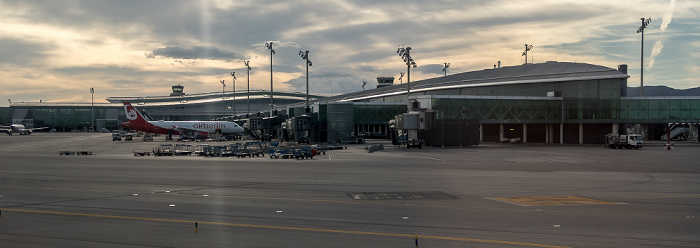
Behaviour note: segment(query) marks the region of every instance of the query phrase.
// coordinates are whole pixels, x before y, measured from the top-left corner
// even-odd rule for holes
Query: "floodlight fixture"
[[[410,104],[410,69],[412,65],[415,69],[417,66],[415,62],[410,55],[411,47],[405,47],[407,48],[399,47],[397,50],[397,52],[402,58],[405,63],[406,63],[407,67],[407,99],[409,102],[409,106]]]
[[[244,61],[244,64],[247,68],[247,116],[250,112],[250,74],[249,76],[251,68],[249,65],[249,62],[251,61]]]
[[[220,80],[220,82],[222,85],[222,106],[223,104],[222,116],[225,116],[225,108],[226,110],[225,101],[225,80]]]
[[[273,54],[275,54],[275,50],[273,48],[273,42],[268,42],[270,43],[265,43],[266,48],[267,48],[272,51],[270,52]]]
[[[309,66],[312,66],[312,62],[309,59],[309,50],[303,51],[300,50],[299,53],[302,59],[306,60],[306,105],[305,112],[309,111],[309,72],[308,70]]]
[[[527,64],[527,59],[528,51],[529,51],[534,47],[531,45],[525,44],[524,47],[525,45],[525,50],[522,54],[522,56],[525,56],[525,64]]]
[[[91,87],[90,89],[91,97],[91,128],[95,131],[94,125],[95,127],[94,110],[94,88]]]
[[[641,18],[642,24],[638,30],[637,29],[637,33],[640,33],[644,31],[644,30],[648,25],[651,21],[651,18]]]
[[[450,65],[450,63],[444,63],[444,67],[442,71],[443,71],[445,76],[446,76],[447,70],[447,69]]]
[[[236,111],[236,89],[235,80],[237,79],[234,71],[231,71],[230,74],[232,76],[233,82],[233,115],[235,119]]]
[[[271,125],[271,121],[273,112],[274,105],[274,101],[273,94],[274,96],[273,89],[273,56],[271,55],[275,54],[275,50],[273,48],[273,42],[268,42],[270,43],[265,43],[265,45],[270,51],[270,83],[271,87],[270,96],[270,117],[268,120],[268,128],[270,129],[270,133],[272,129]]]
[[[651,21],[651,18],[641,18],[641,26],[638,28],[637,33],[641,33],[642,34],[641,41],[641,58],[640,60],[641,64],[640,71],[641,69],[640,76],[640,96],[644,96],[643,77],[644,66],[643,65],[644,35],[644,30],[648,25]]]

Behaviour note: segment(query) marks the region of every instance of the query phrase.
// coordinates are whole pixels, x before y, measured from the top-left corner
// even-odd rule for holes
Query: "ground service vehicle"
[[[620,149],[625,148],[629,149],[633,148],[637,149],[643,147],[643,139],[641,135],[637,134],[629,134],[625,135],[615,134],[611,133],[606,135],[605,140],[605,146],[613,149],[617,148]]]

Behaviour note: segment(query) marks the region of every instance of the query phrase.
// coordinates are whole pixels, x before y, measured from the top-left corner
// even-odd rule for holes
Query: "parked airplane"
[[[1,126],[0,131],[7,133],[8,135],[12,135],[14,133],[18,133],[21,135],[28,135],[32,133],[33,133],[33,131],[46,129],[49,127],[35,128],[26,128],[24,125],[20,124],[13,124],[9,126]]]
[[[205,137],[209,136],[209,134],[217,133],[224,134],[232,134],[243,133],[245,130],[236,123],[225,121],[154,121],[148,120],[140,113],[128,102],[123,102],[126,116],[128,120],[128,122],[121,123],[121,126],[128,129],[158,134],[172,134],[195,133]]]

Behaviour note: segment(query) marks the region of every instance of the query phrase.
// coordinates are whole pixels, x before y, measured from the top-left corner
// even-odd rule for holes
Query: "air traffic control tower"
[[[172,94],[171,92],[170,96],[181,96],[185,95],[184,90],[184,86],[182,86],[178,84],[179,85],[173,85],[172,88]]]
[[[376,78],[378,83],[377,88],[380,88],[394,85],[394,83],[393,83],[395,78],[393,77],[378,77]]]

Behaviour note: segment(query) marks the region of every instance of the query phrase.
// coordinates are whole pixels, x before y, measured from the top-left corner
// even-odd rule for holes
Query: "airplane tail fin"
[[[136,110],[134,106],[132,106],[130,102],[123,102],[126,116],[129,123],[132,124],[141,125],[145,125],[148,121]]]

